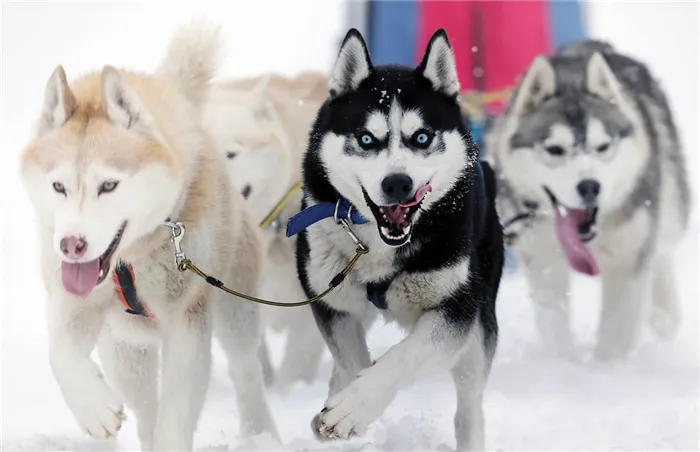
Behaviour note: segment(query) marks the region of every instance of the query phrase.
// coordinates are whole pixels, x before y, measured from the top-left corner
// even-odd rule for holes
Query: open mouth
[[[102,283],[109,274],[112,258],[121,241],[127,222],[124,221],[112,240],[104,253],[97,258],[87,262],[62,262],[61,270],[62,272],[62,281],[65,289],[72,294],[85,298],[91,294],[95,287]]]
[[[560,244],[572,268],[578,272],[593,276],[599,274],[599,269],[593,256],[586,246],[596,235],[595,227],[598,208],[594,206],[582,208],[572,208],[560,203],[548,187],[543,187],[551,201],[555,212],[556,220],[556,233]]]
[[[372,212],[376,219],[380,236],[385,243],[394,247],[398,247],[407,243],[410,239],[413,218],[415,214],[419,209],[424,197],[433,190],[430,184],[426,184],[417,190],[412,200],[406,203],[379,206],[373,202],[363,187],[363,193],[366,203]]]

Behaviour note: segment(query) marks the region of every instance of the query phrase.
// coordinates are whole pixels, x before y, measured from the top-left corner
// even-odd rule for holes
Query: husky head
[[[426,211],[455,185],[476,156],[469,155],[468,136],[457,100],[459,86],[453,53],[445,32],[440,30],[433,34],[421,63],[415,68],[399,66],[373,66],[366,44],[358,31],[351,29],[345,37],[331,76],[330,97],[322,108],[313,129],[304,167],[306,185],[313,197],[323,196],[334,202],[337,193],[348,200],[368,219],[375,220],[380,238],[389,246],[398,247],[409,242],[414,224],[419,220],[421,211]],[[313,172],[322,172],[322,177],[314,177]]]
[[[550,58],[540,56],[534,60],[515,93],[495,138],[495,157],[504,177],[521,196],[544,207],[552,206],[555,213],[557,232],[575,267],[581,267],[584,273],[591,273],[586,264],[573,259],[574,249],[584,250],[583,244],[595,238],[596,219],[619,208],[635,185],[634,181],[646,163],[649,151],[647,141],[638,134],[641,119],[631,98],[601,52],[612,50],[592,48],[586,53],[582,47],[567,50]]]
[[[275,106],[268,98],[266,94],[268,78],[264,77],[249,91],[219,87],[213,89],[204,112],[203,123],[210,132],[218,147],[225,154],[231,183],[246,198],[258,221],[264,217],[289,187],[293,176],[294,160],[287,138],[287,134]]]
[[[314,119],[321,102],[316,99],[315,85],[324,84],[325,78],[321,74],[306,73],[292,79],[270,74],[253,79],[242,79],[212,87],[204,113],[204,124],[227,159],[227,167],[233,187],[242,193],[258,221],[262,220],[300,177],[300,161],[308,140],[308,130]]]
[[[46,86],[44,103],[36,134],[23,152],[21,163],[22,178],[44,231],[50,231],[53,247],[61,262],[61,275],[64,288],[75,296],[86,297],[107,278],[116,258],[126,255],[133,258],[152,252],[152,243],[168,233],[160,226],[170,215],[178,215],[187,198],[187,191],[195,179],[203,147],[209,144],[199,125],[200,105],[215,71],[220,41],[218,27],[206,32],[197,24],[180,29],[171,41],[166,57],[155,75],[139,74],[105,65],[102,71],[85,75],[69,86],[61,65],[52,74]]]

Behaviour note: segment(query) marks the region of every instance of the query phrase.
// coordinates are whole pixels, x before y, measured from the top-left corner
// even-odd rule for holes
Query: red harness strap
[[[124,306],[127,313],[135,315],[141,315],[153,319],[154,317],[147,309],[137,295],[135,283],[135,278],[132,265],[119,260],[113,272],[113,278],[115,285],[115,291]]]

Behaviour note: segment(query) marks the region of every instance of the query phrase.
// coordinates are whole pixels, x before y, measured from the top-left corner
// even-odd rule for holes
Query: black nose
[[[413,193],[413,182],[410,176],[404,173],[395,173],[387,176],[383,179],[381,185],[387,200],[394,203],[402,203],[411,200],[411,196]]]
[[[591,179],[584,179],[578,183],[577,187],[576,187],[579,194],[583,200],[585,204],[595,204],[597,198],[600,192],[600,185],[598,181]]]

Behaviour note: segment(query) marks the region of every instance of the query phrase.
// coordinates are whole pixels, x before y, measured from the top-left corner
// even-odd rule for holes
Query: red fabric
[[[418,0],[418,27],[416,51],[416,64],[420,63],[430,39],[437,29],[442,28],[446,31],[454,52],[461,90],[470,90],[475,89],[471,74],[472,72],[471,44],[470,26],[474,2],[460,1],[444,1]]]
[[[457,69],[462,91],[477,90],[472,73],[474,60],[472,48],[475,44],[474,39],[473,21],[475,17],[481,17],[480,60],[483,64],[483,91],[497,91],[512,87],[527,68],[536,55],[551,51],[547,0],[508,1],[446,1],[418,0],[418,27],[416,51],[416,62],[420,62],[430,37],[437,29],[442,28],[446,30],[455,54]]]

